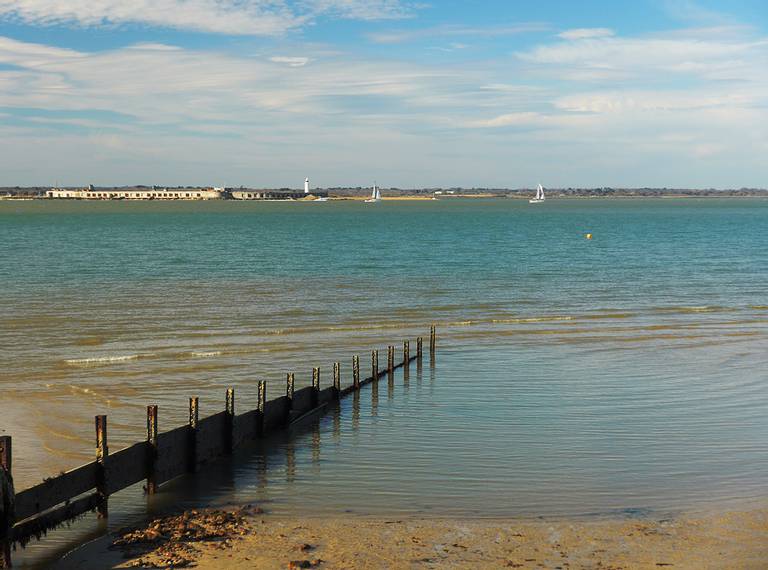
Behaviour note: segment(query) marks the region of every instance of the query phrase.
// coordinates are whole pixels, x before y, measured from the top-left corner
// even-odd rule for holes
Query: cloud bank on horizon
[[[552,0],[525,7],[498,0],[471,7],[446,0],[425,3],[400,0],[86,0],[0,0],[0,132],[3,142],[1,185],[138,183],[297,186],[307,174],[320,186],[361,185],[376,179],[388,186],[530,186],[541,180],[548,186],[604,186],[736,187],[768,185],[768,21],[768,11],[759,0],[724,1],[641,0],[628,9],[606,0],[579,3]]]

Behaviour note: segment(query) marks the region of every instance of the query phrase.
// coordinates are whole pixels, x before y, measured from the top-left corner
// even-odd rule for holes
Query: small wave
[[[655,309],[654,312],[659,313],[704,313],[727,312],[735,309],[718,306],[678,306],[676,307],[663,307]]]
[[[66,364],[74,366],[82,366],[106,364],[120,362],[135,360],[139,358],[139,354],[133,354],[131,355],[108,356],[102,357],[98,357],[75,359],[68,359],[64,361]]]
[[[223,351],[211,351],[207,352],[193,352],[191,353],[193,357],[198,358],[211,358],[223,355]]]
[[[96,346],[104,344],[104,338],[99,336],[91,336],[89,337],[85,337],[77,339],[73,342],[77,346]]]
[[[568,316],[551,316],[547,317],[527,317],[504,319],[492,319],[491,322],[495,324],[514,324],[537,323],[557,322],[564,321],[570,321],[574,320],[574,317]]]
[[[612,313],[607,313],[589,314],[580,316],[579,318],[587,320],[599,320],[622,319],[626,319],[631,318],[637,316],[636,313],[624,312],[610,312]]]

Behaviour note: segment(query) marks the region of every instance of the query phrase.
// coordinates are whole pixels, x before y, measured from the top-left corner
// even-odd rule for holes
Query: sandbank
[[[765,569],[768,558],[768,505],[754,509],[702,515],[665,518],[564,519],[560,520],[485,520],[394,518],[349,516],[285,518],[262,513],[259,509],[238,509],[236,517],[226,516],[226,528],[218,533],[205,526],[223,515],[197,510],[183,516],[183,529],[175,534],[184,536],[200,517],[209,539],[195,536],[176,545],[162,537],[170,537],[169,526],[178,525],[179,518],[154,522],[137,533],[149,532],[150,542],[133,546],[115,545],[118,534],[103,538],[68,555],[55,568],[64,568],[193,567],[204,569],[275,569],[300,568],[345,569],[376,568],[426,568],[621,569]]]

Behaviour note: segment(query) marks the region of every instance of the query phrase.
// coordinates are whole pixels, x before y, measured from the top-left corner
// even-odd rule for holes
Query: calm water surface
[[[159,403],[162,430],[185,422],[187,396],[200,395],[203,414],[222,410],[226,386],[236,386],[241,409],[254,407],[256,379],[267,379],[273,396],[282,392],[285,371],[296,371],[298,384],[309,384],[311,367],[342,360],[347,382],[351,355],[427,333],[429,322],[437,322],[441,336],[438,360],[367,390],[312,426],[280,442],[267,454],[251,449],[207,475],[219,482],[207,502],[261,501],[277,512],[409,513],[464,516],[564,515],[706,508],[767,497],[768,486],[768,201],[756,199],[551,201],[536,207],[516,200],[356,203],[152,203],[0,202],[0,391],[0,431],[14,435],[16,483],[22,489],[45,476],[93,459],[93,415],[108,413],[112,450],[143,437],[145,405]],[[173,504],[194,504],[202,498],[194,480],[174,483]],[[117,499],[129,514],[132,498]]]

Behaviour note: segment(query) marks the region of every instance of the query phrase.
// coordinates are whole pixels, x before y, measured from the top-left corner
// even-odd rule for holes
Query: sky
[[[666,187],[709,188],[768,187],[768,2],[764,0],[537,0],[0,0],[0,186],[130,184],[301,187],[307,175],[314,187],[367,186],[375,180],[385,187],[513,187]]]

